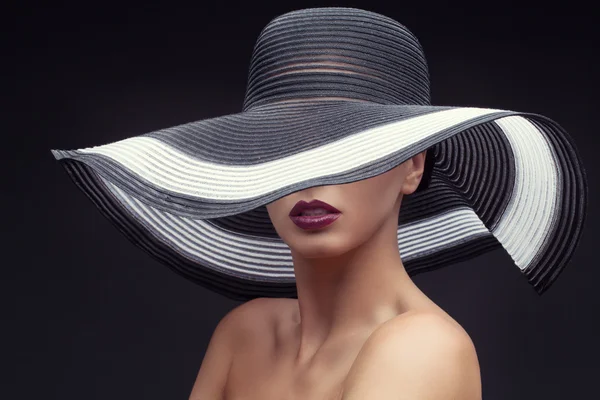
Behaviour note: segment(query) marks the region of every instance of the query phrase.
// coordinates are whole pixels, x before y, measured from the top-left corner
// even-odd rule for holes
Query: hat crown
[[[292,11],[274,18],[262,30],[257,40],[252,54],[243,109],[247,111],[257,106],[279,102],[318,98],[347,99],[372,102],[380,104],[403,104],[430,105],[430,89],[428,68],[422,48],[416,37],[405,27],[396,21],[383,15],[361,9],[337,7],[324,7]]]

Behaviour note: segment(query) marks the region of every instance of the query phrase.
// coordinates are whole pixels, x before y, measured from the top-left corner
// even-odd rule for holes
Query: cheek
[[[288,216],[289,210],[287,213],[280,203],[275,202],[270,204],[266,206],[269,216],[273,226],[280,237],[283,237],[285,228],[288,222],[292,223]]]
[[[365,238],[365,239],[373,235],[384,223],[389,217],[390,212],[388,203],[383,200],[383,196],[378,197],[366,202],[359,207],[353,209],[351,215],[349,215],[349,223],[352,225],[347,229],[351,229],[356,237]]]
[[[358,183],[361,183],[351,187],[353,189],[348,191],[346,198],[353,214],[358,219],[362,221],[370,221],[375,224],[383,219],[392,212],[393,212],[400,190],[390,175],[384,174]]]
[[[371,236],[385,224],[395,213],[396,204],[399,189],[388,179],[386,179],[367,181],[362,187],[357,187],[352,195],[352,199],[348,221],[349,225],[348,229],[351,229],[356,237],[363,238],[367,238]]]

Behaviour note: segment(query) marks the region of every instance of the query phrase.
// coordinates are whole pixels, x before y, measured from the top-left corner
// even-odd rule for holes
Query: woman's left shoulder
[[[481,399],[481,388],[479,364],[474,345],[468,334],[457,322],[441,313],[433,312],[414,312],[410,311],[394,317],[378,327],[369,337],[361,349],[348,376],[344,400],[368,398],[390,399],[402,392],[408,398],[441,398]]]
[[[403,338],[419,341],[425,341],[434,340],[439,343],[441,339],[446,344],[450,344],[475,347],[469,335],[463,327],[455,320],[450,316],[442,311],[418,310],[411,310],[392,318],[379,326],[368,339],[374,341]]]

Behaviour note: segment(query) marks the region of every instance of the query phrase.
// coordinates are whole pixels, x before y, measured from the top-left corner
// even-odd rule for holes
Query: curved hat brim
[[[232,299],[246,300],[257,297],[296,297],[292,253],[272,227],[265,205],[287,195],[314,186],[348,183],[380,175],[425,149],[434,148],[435,161],[428,189],[405,197],[399,219],[398,240],[401,257],[409,274],[440,268],[502,246],[540,295],[552,284],[568,262],[579,240],[587,202],[587,179],[573,140],[560,126],[543,116],[502,110],[462,107],[384,105],[365,102],[320,100],[307,103],[277,103],[234,114],[197,121],[95,147],[67,151],[52,150],[76,183],[128,238],[181,275]]]

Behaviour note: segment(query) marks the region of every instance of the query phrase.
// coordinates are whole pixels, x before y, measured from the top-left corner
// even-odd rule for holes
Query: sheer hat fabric
[[[387,16],[355,8],[327,7],[290,11],[271,20],[260,33],[251,57],[245,98],[240,112],[192,122],[93,147],[70,150],[51,150],[77,185],[122,233],[138,246],[182,276],[231,299],[246,300],[258,297],[297,297],[291,251],[274,230],[265,205],[287,195],[310,187],[354,182],[382,174],[420,152],[428,150],[425,176],[416,192],[404,198],[398,222],[398,249],[409,275],[448,266],[502,246],[539,295],[553,284],[569,261],[579,241],[587,206],[587,182],[582,162],[571,136],[555,122],[541,115],[497,109],[431,105],[427,63],[418,39],[404,26]]]

